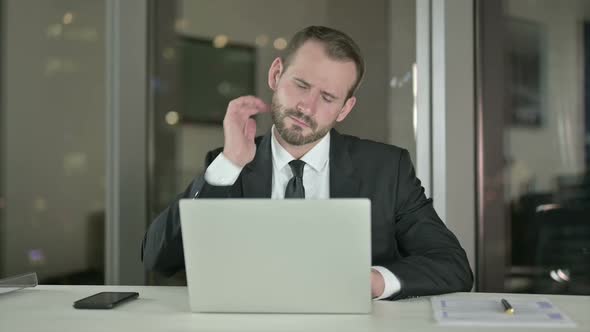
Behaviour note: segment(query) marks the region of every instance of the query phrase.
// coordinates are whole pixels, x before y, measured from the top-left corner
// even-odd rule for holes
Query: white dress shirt
[[[303,181],[306,199],[328,199],[330,187],[329,164],[330,134],[328,133],[321,141],[303,156],[300,160],[305,162],[303,177]],[[275,129],[273,125],[272,131],[271,147],[273,168],[272,177],[272,199],[283,199],[287,184],[293,176],[291,169],[288,163],[295,159],[278,142],[275,136]],[[232,185],[240,175],[242,168],[235,165],[220,153],[216,159],[210,164],[205,173],[205,179],[209,184],[219,186],[225,186]],[[383,276],[385,286],[384,291],[376,300],[387,298],[398,292],[402,288],[399,280],[394,274],[385,267],[376,266],[371,267]]]

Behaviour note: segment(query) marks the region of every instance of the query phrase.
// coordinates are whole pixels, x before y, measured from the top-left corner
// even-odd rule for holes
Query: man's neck
[[[274,135],[279,144],[295,159],[299,159],[302,157],[321,141],[321,139],[311,143],[305,145],[297,146],[292,145],[286,142],[277,131],[276,127],[273,127]]]

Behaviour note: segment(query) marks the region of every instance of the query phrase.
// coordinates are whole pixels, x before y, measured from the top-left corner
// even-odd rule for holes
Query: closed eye
[[[328,103],[330,103],[334,101],[334,98],[324,94],[325,95],[322,95],[323,100],[327,102]]]
[[[300,88],[305,89],[309,88],[309,85],[301,81],[297,80],[295,80],[295,84]]]

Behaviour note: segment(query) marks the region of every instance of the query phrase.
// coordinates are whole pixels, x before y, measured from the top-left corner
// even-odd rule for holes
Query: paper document
[[[576,327],[575,323],[555,306],[547,298],[526,298],[515,296],[510,296],[504,297],[514,309],[514,313],[510,314],[506,313],[501,302],[502,297],[492,298],[473,298],[446,296],[437,296],[431,298],[434,316],[439,325],[468,326],[515,326],[538,327]]]
[[[37,286],[38,282],[36,273],[30,273],[26,274],[0,279],[0,294],[9,293],[21,289],[28,287],[33,287]]]

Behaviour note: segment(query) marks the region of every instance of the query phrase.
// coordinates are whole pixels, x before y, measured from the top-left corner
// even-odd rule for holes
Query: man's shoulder
[[[397,146],[349,135],[340,135],[338,142],[343,146],[337,149],[341,151],[343,147],[349,156],[349,160],[353,167],[361,174],[366,175],[379,181],[387,181],[393,174],[397,174],[399,169],[403,167],[411,167],[411,161],[407,150]],[[342,162],[346,160],[333,156]]]
[[[373,140],[360,138],[356,136],[341,134],[338,133],[338,138],[348,151],[352,157],[362,157],[381,158],[399,158],[404,152],[405,154],[407,150],[398,146],[375,141]]]

